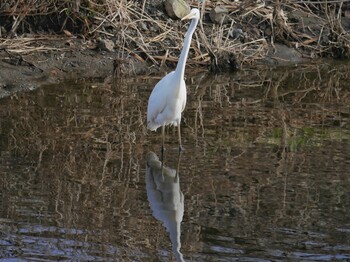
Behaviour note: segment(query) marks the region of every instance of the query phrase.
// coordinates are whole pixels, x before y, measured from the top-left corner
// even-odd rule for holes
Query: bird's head
[[[192,8],[194,9],[191,9],[190,13],[185,16],[181,19],[181,21],[186,20],[195,19],[193,18],[199,19],[200,15],[200,13],[198,9],[196,8]]]

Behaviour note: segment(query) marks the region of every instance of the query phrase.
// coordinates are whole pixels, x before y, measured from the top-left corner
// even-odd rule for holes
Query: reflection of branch
[[[287,147],[287,139],[288,133],[286,121],[285,116],[285,112],[281,110],[278,112],[280,117],[281,127],[282,132],[280,144],[280,150],[282,151],[282,155],[281,158],[283,159],[285,155],[285,151]]]
[[[283,88],[283,84],[282,83],[286,80],[289,75],[288,71],[286,71],[283,75],[276,80],[270,82],[269,90],[271,90],[271,95],[275,102],[278,103],[279,103],[278,97],[279,98],[280,96],[278,90],[282,85]]]
[[[14,135],[14,130],[16,129],[12,129],[10,132],[10,137],[13,138],[13,146],[11,146],[12,148],[12,150],[16,150],[20,148],[17,144],[17,140],[15,136]]]
[[[205,133],[203,119],[204,119],[203,112],[202,103],[204,94],[202,94],[197,96],[198,104],[197,109],[196,107],[195,118],[195,133],[198,137],[198,128],[199,130],[198,123],[198,119],[199,121],[199,125],[202,131],[202,136],[203,138]],[[198,139],[197,142],[198,144]]]
[[[37,164],[36,170],[38,170],[38,168],[40,168],[42,160],[42,158],[44,151],[49,147],[46,145],[41,145],[40,146],[39,145],[40,151]]]
[[[64,217],[63,213],[60,210],[60,206],[62,199],[61,191],[62,185],[62,181],[59,179],[57,179],[57,190],[55,196],[55,211],[58,215],[58,216],[55,220],[58,226],[62,226],[62,223],[61,223]]]

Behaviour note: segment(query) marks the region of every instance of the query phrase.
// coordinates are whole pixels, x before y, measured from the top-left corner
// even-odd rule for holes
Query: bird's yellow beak
[[[186,20],[192,19],[194,14],[191,12],[185,16],[181,19],[181,21]]]

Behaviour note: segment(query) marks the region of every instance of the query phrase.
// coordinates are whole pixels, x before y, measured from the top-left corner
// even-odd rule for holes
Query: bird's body
[[[186,62],[193,34],[199,19],[199,9],[192,9],[190,13],[181,20],[189,19],[193,19],[185,36],[184,44],[176,69],[168,74],[157,83],[151,94],[148,102],[147,117],[147,128],[153,131],[157,130],[157,128],[162,127],[162,151],[164,148],[164,128],[168,125],[173,125],[178,127],[179,148],[182,149],[181,136],[180,132],[181,114],[185,108],[187,97],[186,86],[184,78],[184,74]]]
[[[163,79],[158,82],[153,90],[149,99],[147,116],[148,122],[148,129],[154,131],[158,128],[164,125],[166,126],[168,125],[179,126],[181,119],[181,114],[184,109],[186,104],[187,94],[186,87],[184,79],[178,80],[177,81],[175,71],[168,73]]]

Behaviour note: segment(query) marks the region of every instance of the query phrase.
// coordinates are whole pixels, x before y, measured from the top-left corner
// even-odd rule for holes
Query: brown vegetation
[[[323,1],[232,1],[225,0],[219,1],[186,1],[193,7],[200,7],[202,14],[202,19],[194,38],[190,64],[210,66],[214,69],[236,68],[243,64],[253,64],[262,59],[267,55],[269,48],[279,43],[295,48],[306,58],[324,57],[350,58],[350,3],[335,0],[330,3]],[[178,27],[186,25],[174,21],[167,16],[161,1],[121,0],[82,0],[78,1],[66,0],[62,1],[56,0],[39,1],[29,0],[21,1],[13,0],[0,3],[0,47],[16,53],[27,53],[35,50],[39,51],[55,49],[51,41],[44,45],[38,45],[35,40],[39,37],[49,38],[59,34],[72,38],[82,39],[83,43],[91,48],[91,44],[87,39],[105,38],[112,39],[120,56],[120,60],[124,63],[129,61],[131,56],[139,62],[160,66],[176,62],[181,48],[185,30]],[[212,23],[209,17],[210,10],[218,5],[224,6],[228,11],[227,23],[217,24]]]

